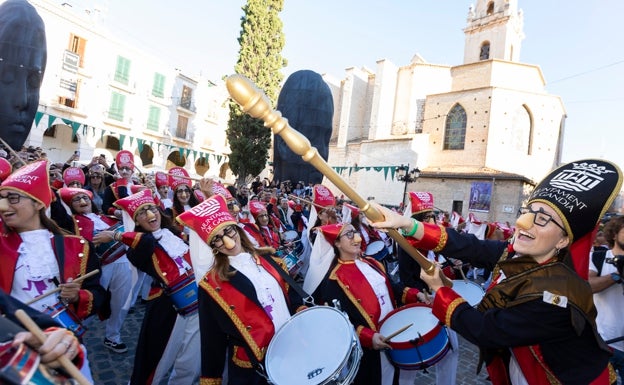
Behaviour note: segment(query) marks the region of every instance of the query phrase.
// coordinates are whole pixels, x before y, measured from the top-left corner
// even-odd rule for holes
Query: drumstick
[[[307,200],[305,199],[292,194],[288,194],[288,197],[294,198],[302,202],[310,204],[320,208],[325,208],[324,206],[320,205],[309,200]]]
[[[387,342],[396,336],[403,332],[409,328],[414,324],[412,323],[409,324],[392,333],[383,339],[384,344],[386,342]]]
[[[29,305],[38,301],[50,295],[62,290],[62,288],[61,287],[57,287],[36,297],[31,300],[27,302],[24,304]],[[99,273],[99,269],[96,269],[82,276],[78,277],[74,280],[71,282],[78,283],[79,283],[88,278],[98,273]]]
[[[468,282],[468,280],[464,273],[463,268],[460,268],[459,270],[464,281],[464,282]]]
[[[23,309],[17,309],[15,315],[29,332],[33,334],[42,344],[46,341],[47,337],[44,333],[32,319],[28,315]],[[66,372],[81,385],[92,385],[88,380],[71,361],[64,353],[56,359],[58,361]]]

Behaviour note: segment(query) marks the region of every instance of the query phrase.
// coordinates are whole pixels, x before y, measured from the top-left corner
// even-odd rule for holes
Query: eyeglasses
[[[90,178],[102,178],[102,175],[98,174],[94,174],[90,175]]]
[[[435,214],[428,214],[423,216],[423,220],[435,219],[436,218]]]
[[[154,205],[149,205],[137,211],[135,215],[136,217],[137,218],[146,216],[148,212],[151,212],[153,214],[159,213],[158,212],[158,207]]]
[[[86,195],[75,196],[71,201],[73,203],[78,203],[84,200],[84,201],[89,202],[90,200],[88,196]]]
[[[257,217],[259,218],[264,217],[268,218],[269,217],[268,214],[259,214]]]
[[[2,199],[6,199],[8,200],[10,204],[17,204],[19,203],[21,198],[28,198],[28,197],[18,194],[14,193],[10,193],[2,197],[0,194],[0,200]]]
[[[563,230],[566,235],[567,233],[566,229],[559,223],[553,219],[552,215],[547,213],[541,208],[537,211],[533,210],[528,207],[523,207],[519,209],[519,215],[523,215],[529,213],[534,215],[533,223],[541,227],[544,227],[550,222],[554,223],[558,227]]]
[[[355,234],[359,234],[359,231],[353,230],[349,230],[339,236],[339,238],[345,236],[350,240],[353,240],[355,235]]]
[[[235,226],[226,226],[223,231],[223,235],[216,235],[212,240],[209,245],[212,248],[218,248],[222,247],[224,243],[223,241],[223,237],[226,236],[232,239],[237,236],[237,232]]]
[[[132,169],[128,167],[120,167],[119,169],[120,173],[121,171],[132,172]]]
[[[176,191],[176,194],[178,195],[189,194],[190,196],[190,192],[191,193],[189,189],[180,189]]]

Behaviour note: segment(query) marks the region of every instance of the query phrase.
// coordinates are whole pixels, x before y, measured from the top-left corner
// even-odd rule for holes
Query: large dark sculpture
[[[33,7],[25,0],[8,0],[0,5],[0,96],[0,137],[15,150],[19,151],[29,135],[38,106],[40,89],[46,64],[47,54],[44,22]]]
[[[289,122],[290,126],[303,134],[318,151],[321,157],[327,162],[328,156],[328,147],[332,129],[332,123],[334,106],[332,96],[329,87],[318,73],[308,70],[301,70],[290,75],[286,81],[279,95],[277,108]],[[298,181],[303,181],[306,185],[310,182],[316,184],[322,182],[323,176],[319,171],[301,159],[301,156],[297,155],[291,151],[281,137],[275,135],[274,144],[274,179],[281,181],[291,180],[293,188]]]

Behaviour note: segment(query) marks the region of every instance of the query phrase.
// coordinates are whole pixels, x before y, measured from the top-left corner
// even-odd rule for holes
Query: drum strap
[[[65,281],[64,268],[65,265],[64,260],[64,247],[63,236],[59,234],[54,234],[54,241],[55,251],[59,262],[59,266],[60,274],[62,280]]]
[[[312,297],[304,291],[300,285],[280,266],[278,264],[270,255],[264,259],[271,264],[280,275],[299,295],[303,300],[305,304],[312,306],[314,305],[314,301]]]

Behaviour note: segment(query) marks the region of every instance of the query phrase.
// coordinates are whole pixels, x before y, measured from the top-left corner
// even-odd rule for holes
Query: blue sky
[[[519,0],[519,8],[524,11],[524,38],[521,54],[521,62],[539,65],[546,80],[548,93],[561,96],[568,115],[562,160],[567,161],[588,157],[606,158],[624,167],[624,147],[620,143],[622,123],[620,111],[624,102],[624,42],[621,31],[624,0],[583,1],[577,0]],[[290,62],[283,72],[286,77],[297,70],[309,69],[341,79],[345,68],[354,66],[375,69],[376,60],[387,59],[398,65],[407,65],[416,52],[430,63],[457,65],[462,63],[466,17],[470,1],[392,0],[285,0],[281,17],[287,41],[282,55]],[[134,41],[187,73],[201,73],[215,80],[232,73],[237,58],[240,21],[245,0],[184,0],[176,2],[161,0],[102,0],[108,8],[106,24],[130,41]],[[68,0],[78,7],[93,2],[84,0]]]

